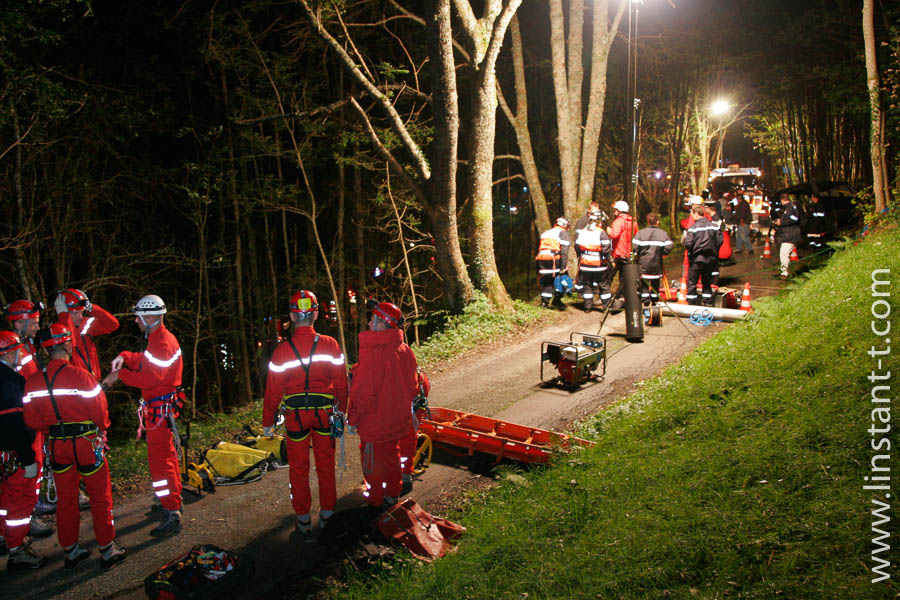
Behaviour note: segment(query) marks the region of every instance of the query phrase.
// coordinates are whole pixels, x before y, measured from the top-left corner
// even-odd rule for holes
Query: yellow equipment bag
[[[261,450],[227,442],[218,442],[215,447],[206,451],[206,463],[216,476],[215,483],[219,485],[229,485],[246,483],[260,479],[267,468],[272,453]]]

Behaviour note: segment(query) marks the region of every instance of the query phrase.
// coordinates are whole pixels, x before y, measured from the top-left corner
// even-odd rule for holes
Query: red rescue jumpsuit
[[[153,489],[163,508],[171,511],[180,510],[182,503],[181,493],[182,489],[178,457],[175,450],[172,431],[166,415],[170,414],[177,399],[177,388],[181,385],[183,368],[181,351],[177,340],[161,322],[150,331],[146,350],[142,353],[124,351],[119,355],[125,360],[118,374],[119,379],[127,385],[139,388],[142,394],[141,411],[142,424],[146,432],[148,459]]]
[[[320,509],[324,511],[334,510],[337,498],[335,476],[335,446],[331,434],[330,420],[335,404],[342,412],[346,407],[348,391],[344,356],[336,340],[330,336],[317,334],[312,326],[296,327],[291,337],[296,353],[287,340],[280,343],[274,351],[269,365],[264,400],[262,423],[264,427],[274,426],[277,408],[284,402],[285,408],[285,421],[292,505],[297,516],[309,514],[311,504],[309,447],[312,442],[318,484]]]
[[[25,420],[28,426],[49,436],[49,451],[58,493],[57,512],[58,541],[65,549],[78,542],[80,516],[78,504],[79,480],[83,480],[89,497],[96,541],[101,548],[114,541],[115,533],[112,509],[111,484],[108,463],[102,449],[104,433],[110,426],[106,397],[96,380],[86,371],[64,360],[56,359],[49,362],[46,371],[31,376],[26,383],[24,400]],[[55,410],[50,395],[51,390],[56,404]]]
[[[409,435],[402,439],[399,446],[401,470],[402,474],[412,475],[414,466],[414,460],[416,451],[418,436],[418,428],[426,414],[425,409],[419,409],[414,411],[415,418],[411,424]],[[417,395],[422,394],[427,398],[430,392],[430,381],[424,372],[417,371]]]
[[[403,332],[399,328],[377,331],[364,331],[359,334],[360,359],[354,373],[348,410],[348,422],[357,427],[361,442],[362,467],[368,488],[364,494],[369,504],[380,507],[385,496],[398,497],[402,488],[399,447],[400,440],[409,436],[412,425],[411,403],[417,393],[417,363],[414,353],[403,341]]]
[[[120,322],[110,313],[97,305],[93,305],[92,312],[84,314],[81,326],[77,328],[73,325],[71,316],[69,312],[60,313],[57,323],[64,325],[73,334],[73,364],[87,370],[99,381],[101,380],[100,362],[93,339],[95,336],[108,334],[117,330]]]
[[[15,371],[27,381],[33,375],[40,372],[36,356],[36,352],[33,346],[26,336],[19,336],[24,343],[22,350],[20,363]],[[35,454],[35,460],[38,467],[38,476],[33,480],[28,480],[34,485],[34,503],[32,503],[32,509],[40,494],[41,484],[43,477],[43,465],[44,455],[43,450],[44,436],[37,431],[31,447]]]

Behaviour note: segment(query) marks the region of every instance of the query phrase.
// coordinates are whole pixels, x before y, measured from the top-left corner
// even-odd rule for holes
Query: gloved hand
[[[274,436],[274,426],[268,426],[263,428],[263,436],[264,436],[268,438],[273,438]]]
[[[349,425],[347,429],[348,433],[353,434],[357,434],[357,430],[356,426],[352,425]]]
[[[82,294],[84,295],[84,312],[88,314],[92,312],[92,308],[93,308],[92,304],[86,294],[82,290]]]
[[[116,358],[114,358],[111,364],[112,371],[117,371],[121,369],[124,363],[124,358],[119,354]]]
[[[62,293],[58,293],[58,294],[54,301],[54,307],[57,314],[68,312],[67,304],[66,306],[65,298]]]
[[[24,467],[24,477],[28,479],[33,479],[37,477],[38,471],[38,467],[36,463],[31,464]]]

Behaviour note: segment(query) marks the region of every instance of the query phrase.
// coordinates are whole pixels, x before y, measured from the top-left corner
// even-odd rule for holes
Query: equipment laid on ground
[[[548,341],[542,342],[541,351],[541,383],[556,383],[568,388],[573,391],[586,382],[599,380],[605,375],[607,358],[606,349],[606,338],[602,336],[575,332],[571,332],[568,342],[554,342]],[[544,370],[544,362],[548,362],[556,367],[559,375],[549,379],[545,379]],[[597,372],[602,364],[602,371]]]
[[[188,422],[185,430],[185,434],[180,436],[180,442],[179,446],[180,454],[180,473],[183,484],[194,488],[187,490],[201,496],[204,491],[212,494],[216,491],[214,477],[207,464],[202,461],[199,464],[191,461],[188,452],[190,437],[190,422]]]
[[[749,314],[746,310],[711,307],[706,307],[690,305],[674,304],[666,304],[663,308],[664,313],[676,316],[690,318],[696,311],[707,311],[713,318],[728,322],[731,322],[743,319]]]
[[[253,563],[251,557],[224,550],[211,544],[199,545],[170,562],[145,578],[144,583],[145,594],[153,600],[185,599],[190,600],[223,598],[227,596],[239,597],[239,585],[248,583],[253,571]]]
[[[377,528],[384,537],[409,549],[415,556],[427,562],[443,556],[451,549],[450,540],[456,539],[466,531],[465,527],[428,513],[412,499],[408,498],[386,511],[378,518]]]
[[[546,430],[506,422],[491,418],[440,407],[432,407],[430,418],[423,420],[420,426],[420,433],[428,437],[432,442],[463,449],[469,455],[479,452],[495,455],[498,462],[502,459],[506,458],[526,463],[541,464],[548,462],[553,447],[567,448],[573,443],[585,446],[593,446],[593,442]]]

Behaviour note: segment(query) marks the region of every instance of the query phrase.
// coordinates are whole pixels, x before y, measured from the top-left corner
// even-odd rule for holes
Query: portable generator
[[[572,332],[567,342],[543,341],[541,348],[541,383],[546,384],[558,384],[573,391],[586,382],[599,380],[605,375],[607,355],[606,350],[606,338],[599,335]],[[545,379],[545,364],[548,362],[554,366],[559,374]]]

